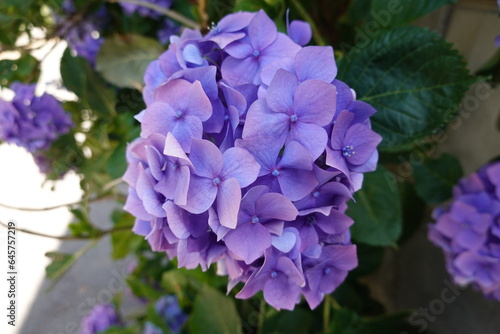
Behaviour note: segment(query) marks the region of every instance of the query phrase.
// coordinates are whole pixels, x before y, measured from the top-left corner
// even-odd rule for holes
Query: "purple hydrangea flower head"
[[[59,101],[54,97],[46,93],[40,96],[35,96],[35,89],[36,85],[27,85],[19,83],[12,83],[11,88],[15,94],[14,99],[10,102],[0,99],[0,138],[5,141],[25,148],[31,153],[47,150],[50,146],[59,136],[68,132],[73,125],[70,115],[64,111]]]
[[[183,312],[176,297],[171,295],[161,297],[156,303],[155,308],[156,311],[165,322],[173,334],[174,333],[179,333],[181,328],[186,321],[188,317]]]
[[[82,319],[81,328],[81,334],[96,334],[101,333],[114,326],[120,327],[122,324],[113,306],[109,304],[100,304],[95,306],[87,316]]]
[[[453,198],[450,204],[434,209],[433,218],[437,221],[429,227],[429,239],[435,244],[443,249],[448,270],[457,284],[462,285],[471,284],[480,290],[488,297],[500,300],[500,189],[500,163],[496,162],[482,167],[479,171],[460,180],[453,190]]]
[[[145,17],[158,18],[161,14],[155,10],[151,8],[146,7],[139,4],[124,2],[119,2],[125,12],[130,15],[135,14]],[[159,7],[166,9],[170,8],[174,0],[145,0],[144,2],[150,3]]]
[[[336,79],[337,68],[332,47],[304,46],[310,39],[310,28],[306,23],[295,21],[288,26],[288,36],[278,32],[275,23],[262,11],[255,13],[240,12],[226,16],[204,37],[199,31],[184,29],[180,36],[171,36],[168,49],[146,69],[143,95],[147,108],[135,117],[141,122],[141,137],[130,144],[127,150],[128,168],[123,178],[129,185],[129,195],[124,208],[136,217],[134,232],[145,237],[154,251],[163,251],[171,258],[176,257],[179,267],[208,269],[215,262],[218,274],[229,276],[228,291],[240,283],[245,285],[236,297],[247,298],[262,290],[267,303],[278,309],[293,309],[303,294],[311,308],[316,308],[326,293],[331,293],[357,264],[356,249],[351,243],[349,228],[354,222],[345,214],[347,203],[362,186],[363,173],[375,169],[378,157],[376,148],[381,138],[371,130],[370,116],[376,111],[367,104],[356,100],[356,95],[346,84]],[[341,150],[352,145],[352,151]]]
[[[83,18],[79,18],[78,13],[74,5],[73,0],[66,0],[63,4],[63,11],[65,15],[57,17],[56,20],[60,24],[59,33],[68,43],[71,50],[81,57],[87,59],[92,66],[94,66],[97,55],[104,40],[100,35],[108,23],[108,13],[104,6],[100,7],[97,11],[86,14]],[[73,22],[74,17],[78,18],[77,22]]]

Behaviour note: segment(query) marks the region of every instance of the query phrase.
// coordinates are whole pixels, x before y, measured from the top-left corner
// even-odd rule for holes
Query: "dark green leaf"
[[[404,27],[394,29],[367,39],[363,45],[357,45],[339,63],[339,79],[347,82],[357,93],[358,98],[370,104],[378,110],[372,118],[373,129],[384,137],[379,149],[397,151],[410,147],[415,140],[428,136],[436,129],[451,121],[458,111],[458,106],[469,86],[478,79],[469,74],[462,56],[437,34],[422,28]]]
[[[127,284],[130,288],[134,295],[141,298],[141,297],[145,298],[149,300],[156,300],[162,296],[162,292],[154,288],[142,279],[137,277],[132,276],[128,276],[126,279]]]
[[[116,179],[123,176],[126,170],[127,166],[126,157],[125,152],[126,154],[127,143],[124,141],[118,145],[111,155],[108,160],[108,172],[112,179]]]
[[[217,334],[237,334],[242,333],[241,322],[236,309],[234,302],[231,298],[225,296],[217,290],[205,285],[195,299],[193,308],[189,322],[190,333]]]
[[[100,115],[108,116],[115,114],[115,92],[107,86],[103,79],[96,74],[85,59],[71,56],[69,49],[67,49],[64,54],[61,61],[61,74],[64,85],[78,96],[84,108],[89,109]]]
[[[382,28],[390,28],[412,22],[418,18],[428,14],[443,6],[455,3],[458,0],[353,0],[349,9],[349,15],[352,22],[356,24],[362,21],[370,24],[375,27]]]
[[[138,243],[142,237],[137,235],[132,232],[132,228],[135,218],[131,215],[121,210],[118,210],[113,213],[114,228],[117,229],[122,229],[122,230],[111,233],[112,252],[112,256],[114,260],[123,258],[129,254],[132,250],[132,246]]]
[[[425,223],[426,204],[417,194],[413,183],[408,182],[404,182],[399,184],[400,193],[401,193],[403,216],[403,230],[402,235],[399,241],[401,243],[408,239],[419,227],[423,223]]]
[[[443,6],[456,3],[458,0],[377,0],[372,0],[371,9],[371,19],[377,21],[385,27],[393,27],[409,23],[420,17],[430,13]]]
[[[401,233],[402,228],[401,211],[401,206],[399,192],[397,187],[391,188],[387,180],[391,173],[384,168],[380,166],[375,172],[367,173],[364,180],[363,189],[354,194],[355,203],[351,202],[348,211],[348,215],[354,219],[354,224],[351,229],[353,240],[375,246],[382,246],[395,245]]]
[[[142,86],[144,82],[143,78],[146,68],[151,62],[159,57],[163,50],[162,47],[156,40],[138,35],[116,35],[106,39],[101,48],[97,57],[96,64],[96,69],[102,74],[105,79],[119,87],[137,88]]]
[[[3,86],[8,86],[11,82],[17,81],[26,83],[30,83],[36,81],[40,72],[38,67],[38,63],[37,59],[30,55],[26,55],[16,60],[9,60],[5,59],[0,61],[0,84]]]
[[[51,279],[56,280],[60,278],[68,271],[78,258],[82,256],[85,252],[95,245],[95,240],[87,244],[79,250],[73,254],[69,254],[57,252],[48,252],[44,255],[48,257],[53,261],[46,267],[46,273],[48,278]]]
[[[358,265],[350,274],[351,277],[357,277],[364,276],[374,271],[380,266],[384,252],[384,248],[371,246],[360,243],[355,244],[357,247]]]
[[[425,160],[423,164],[414,166],[414,170],[415,186],[417,194],[425,201],[430,204],[438,204],[448,199],[452,196],[452,189],[453,187],[463,175],[462,169],[458,160],[454,157],[448,154],[443,154],[441,157],[435,160],[430,159]]]

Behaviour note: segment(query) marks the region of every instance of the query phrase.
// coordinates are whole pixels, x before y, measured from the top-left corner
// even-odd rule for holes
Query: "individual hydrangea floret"
[[[463,285],[471,284],[489,297],[500,301],[500,225],[498,219],[500,212],[500,163],[496,162],[485,166],[478,171],[460,180],[454,188],[452,202],[442,207],[437,208],[433,214],[436,222],[429,227],[429,239],[436,245],[442,248],[445,254],[446,264],[448,270],[456,284]]]
[[[363,173],[375,170],[378,157],[377,146],[382,138],[371,130],[370,117],[375,111],[370,105],[356,100],[355,93],[344,83],[336,79],[337,68],[332,47],[305,46],[311,39],[311,29],[306,23],[295,21],[288,25],[288,35],[278,32],[275,23],[262,11],[254,13],[242,12],[227,15],[204,36],[198,31],[184,29],[180,36],[172,36],[167,50],[146,69],[143,94],[147,108],[135,117],[141,122],[141,137],[130,144],[127,150],[128,169],[123,178],[130,186],[125,209],[137,217],[133,232],[145,236],[154,251],[163,251],[171,258],[177,257],[179,267],[206,269],[216,262],[218,273],[229,277],[228,291],[240,283],[244,284],[236,298],[249,298],[260,290],[269,304],[278,309],[293,309],[303,295],[312,309],[320,304],[325,294],[331,293],[357,265],[356,246],[351,244],[349,228],[354,222],[344,213],[354,192],[362,187]]]
[[[10,102],[0,99],[0,138],[8,143],[12,143],[25,148],[32,153],[43,151],[48,149],[51,145],[53,141],[63,134],[68,133],[73,124],[71,117],[62,107],[60,102],[53,96],[46,93],[40,96],[35,95],[36,84],[29,85],[18,83],[13,83],[10,88],[14,91],[14,98]]]
[[[81,328],[80,334],[97,334],[102,333],[112,327],[122,327],[122,323],[113,306],[109,304],[98,304],[91,310],[89,314],[82,319]]]

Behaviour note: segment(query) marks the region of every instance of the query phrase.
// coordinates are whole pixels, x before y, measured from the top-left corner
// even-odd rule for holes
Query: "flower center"
[[[228,121],[230,117],[229,115],[225,115],[224,118],[225,121]]]
[[[348,146],[344,146],[342,149],[342,155],[345,157],[350,157],[356,153],[354,150],[353,146],[349,145]]]
[[[220,178],[218,177],[217,177],[213,179],[213,183],[215,186],[219,186],[219,185],[221,182]]]
[[[324,274],[330,274],[332,270],[330,269],[332,268],[328,267],[324,269]]]
[[[271,174],[276,177],[280,175],[280,173],[278,169],[277,171],[276,167],[272,172]]]
[[[307,215],[306,222],[309,225],[314,225],[316,223],[316,219],[314,215],[309,215],[308,217]]]
[[[253,216],[255,217],[252,217],[252,223],[259,223],[260,220],[259,219],[257,216]]]
[[[175,161],[172,165],[172,167],[175,171],[176,170],[179,168],[179,164],[176,162]]]
[[[258,58],[260,56],[260,52],[257,50],[255,50],[252,55],[254,56],[252,57]]]
[[[290,116],[290,120],[292,124],[293,123],[297,122],[298,118],[299,117],[295,114],[294,114]]]
[[[271,278],[276,278],[277,276],[277,272],[276,271],[272,271],[271,274]]]
[[[312,195],[314,195],[312,196],[316,198],[319,197],[320,193],[319,191],[315,191],[315,193],[314,191]]]
[[[183,112],[179,110],[176,112],[176,117],[179,118],[181,118],[183,116]]]

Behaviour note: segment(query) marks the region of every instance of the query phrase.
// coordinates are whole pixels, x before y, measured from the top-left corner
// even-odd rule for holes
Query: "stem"
[[[325,297],[325,299],[323,305],[323,333],[326,334],[329,332],[330,318],[331,310],[330,312],[331,304],[331,296],[327,294]]]
[[[29,211],[33,212],[44,211],[48,211],[64,207],[84,204],[84,200],[74,202],[56,205],[47,207],[37,208],[18,207],[0,203],[0,207],[21,211]],[[108,195],[110,196],[96,197],[92,199],[89,199],[89,202],[95,202],[108,199],[112,199],[114,198],[119,199],[120,197],[116,195]]]
[[[130,225],[131,226],[123,226],[106,230],[98,230],[97,235],[95,236],[58,236],[50,235],[30,230],[15,227],[15,230],[21,232],[33,235],[49,238],[60,240],[81,240],[94,239],[99,238],[107,234],[108,234],[124,230],[129,230],[134,226]],[[8,225],[0,221],[0,225],[9,228]]]
[[[260,302],[259,309],[258,328],[257,326],[256,334],[261,334],[263,325],[264,324],[265,314],[266,301],[262,298]]]
[[[209,19],[208,15],[206,11],[206,0],[198,0],[198,12],[200,17],[201,23],[201,30],[203,31],[207,30],[208,26],[208,19]]]
[[[327,45],[326,41],[324,40],[319,31],[319,30],[316,25],[312,18],[302,5],[298,0],[290,0],[290,1],[299,13],[302,18],[310,24],[314,38],[317,44],[321,46],[323,46]]]
[[[108,2],[115,3],[127,3],[134,4],[145,7],[151,9],[168,17],[182,24],[187,27],[198,30],[200,29],[200,26],[194,21],[173,10],[167,9],[152,3],[147,2],[138,0],[108,0]]]

